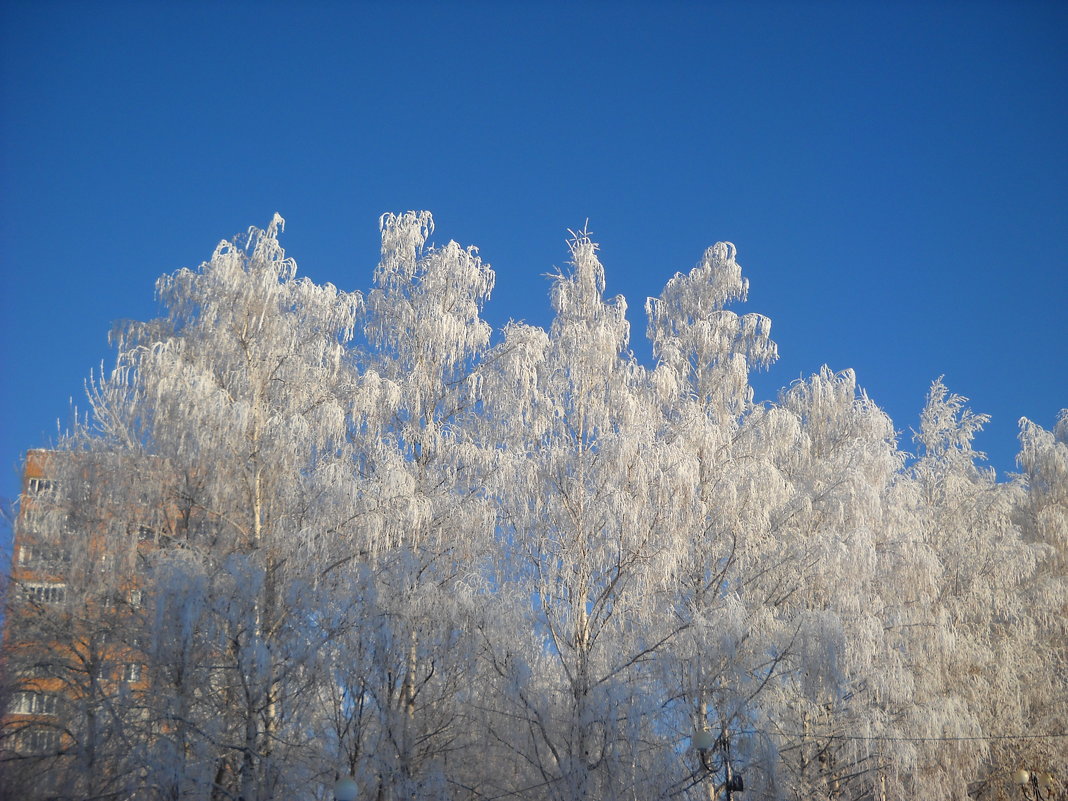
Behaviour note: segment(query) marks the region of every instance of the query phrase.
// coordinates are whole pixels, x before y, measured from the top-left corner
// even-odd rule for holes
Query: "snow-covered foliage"
[[[986,419],[936,380],[922,414],[914,458],[900,450],[894,425],[846,371],[822,370],[782,390],[776,400],[755,404],[748,374],[778,356],[766,316],[733,312],[749,290],[732,244],[719,242],[646,305],[655,366],[641,365],[630,352],[626,301],[604,297],[604,268],[588,231],[572,234],[569,263],[552,277],[550,329],[510,322],[497,336],[480,316],[495,277],[474,247],[428,245],[435,226],[428,212],[383,215],[381,257],[366,295],[303,280],[281,246],[282,218],[218,246],[207,263],[159,279],[162,319],[117,325],[117,366],[89,380],[89,412],[47,457],[49,491],[25,499],[19,540],[64,557],[49,577],[66,585],[62,598],[32,588],[26,570],[14,576],[5,649],[16,699],[44,686],[64,701],[48,720],[7,717],[0,746],[6,779],[27,798],[218,799],[329,798],[336,777],[352,774],[365,798],[592,801],[714,798],[743,775],[746,797],[768,799],[1002,798],[1020,766],[1063,783],[1068,771],[1068,412],[1051,432],[1021,420],[1021,476],[1000,484],[971,444]],[[46,725],[61,734],[31,754],[25,729]]]

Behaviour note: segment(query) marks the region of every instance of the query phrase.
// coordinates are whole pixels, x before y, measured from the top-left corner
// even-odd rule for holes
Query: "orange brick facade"
[[[120,694],[143,693],[147,685],[140,643],[128,636],[142,603],[136,567],[136,552],[153,544],[131,537],[129,549],[115,548],[115,541],[104,533],[116,523],[113,517],[125,517],[122,526],[138,531],[138,510],[125,505],[122,511],[89,501],[93,467],[79,468],[80,455],[32,449],[26,454],[19,511],[16,521],[3,639],[6,700],[0,724],[0,757],[9,775],[13,768],[24,775],[32,771],[61,772],[65,763],[73,767],[74,753],[82,755],[106,720],[108,701]],[[76,510],[74,498],[86,497],[85,510]],[[85,487],[63,486],[85,482]]]

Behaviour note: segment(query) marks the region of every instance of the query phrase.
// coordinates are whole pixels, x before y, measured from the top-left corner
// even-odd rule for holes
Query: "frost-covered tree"
[[[682,743],[697,731],[710,730],[717,735],[750,729],[763,692],[778,675],[784,654],[792,647],[770,610],[774,598],[756,587],[766,575],[765,590],[782,578],[783,564],[760,563],[770,526],[768,511],[783,500],[784,483],[772,463],[765,429],[777,421],[764,407],[753,405],[748,375],[751,368],[769,365],[776,357],[776,345],[769,339],[770,321],[756,313],[739,316],[724,307],[745,298],[748,289],[731,243],[716,243],[690,273],[674,275],[659,298],[648,300],[649,334],[658,363],[650,377],[661,426],[657,447],[668,481],[668,502],[661,510],[665,528],[674,534],[668,545],[674,553],[669,586],[668,618],[681,631],[656,664],[670,715],[666,721]],[[692,748],[681,753],[672,789],[705,795],[695,783],[703,764]],[[767,741],[750,743],[749,767],[768,764]],[[704,779],[706,792],[713,794],[718,776]],[[735,740],[736,753],[745,744]]]
[[[490,359],[484,387],[492,441],[505,444],[498,493],[504,517],[501,531],[508,551],[504,585],[518,614],[524,614],[523,598],[534,598],[523,633],[533,635],[508,649],[490,647],[504,706],[500,713],[526,722],[505,746],[516,754],[532,797],[616,798],[699,793],[704,776],[697,754],[683,750],[695,728],[741,725],[748,702],[767,676],[734,586],[736,551],[749,530],[744,507],[759,494],[760,467],[734,443],[745,415],[752,410],[747,369],[775,358],[767,321],[753,314],[741,318],[723,308],[746,293],[732,245],[719,243],[690,274],[673,277],[661,298],[650,302],[650,335],[661,362],[654,372],[639,366],[626,350],[629,332],[623,298],[603,299],[604,273],[591,238],[584,231],[572,239],[570,270],[556,274],[552,294],[556,317],[549,332],[513,324]]]
[[[142,571],[152,603],[152,706],[147,715],[154,728],[146,783],[168,797],[238,797],[251,801],[284,792],[282,781],[305,782],[296,753],[302,749],[298,712],[305,683],[296,679],[329,632],[307,627],[325,591],[314,556],[328,532],[337,532],[351,517],[351,510],[335,499],[353,493],[356,480],[347,448],[352,380],[346,365],[345,344],[353,335],[361,298],[295,277],[295,265],[277,242],[283,220],[277,216],[264,232],[252,228],[246,238],[223,243],[199,270],[183,270],[159,280],[158,291],[166,316],[150,323],[126,323],[116,329],[117,367],[90,388],[91,419],[74,433],[71,446],[109,452],[120,460],[153,460],[168,480],[143,483],[133,470],[114,482],[114,491],[127,493],[118,503],[133,506],[143,493],[166,514],[165,546],[148,554]]]
[[[572,238],[570,270],[555,275],[551,297],[556,316],[549,332],[516,323],[506,329],[503,343],[489,357],[484,383],[489,442],[503,449],[492,486],[500,511],[499,542],[508,552],[498,580],[519,618],[516,636],[487,644],[498,688],[495,729],[503,747],[511,751],[520,787],[530,787],[536,797],[571,799],[647,797],[650,790],[647,754],[636,760],[636,749],[655,749],[641,740],[661,699],[650,697],[645,665],[674,633],[658,625],[665,612],[664,582],[675,554],[669,521],[671,478],[657,457],[657,410],[645,372],[625,350],[629,333],[623,299],[604,300],[604,272],[586,232]]]
[[[1061,411],[1051,432],[1024,418],[1019,421],[1021,450],[1018,457],[1025,494],[1018,499],[1017,512],[1023,539],[1037,553],[1037,568],[1024,593],[1025,611],[1017,617],[1006,619],[1006,625],[1020,628],[1019,647],[1026,650],[1026,659],[1015,653],[1015,659],[1035,667],[1027,676],[1024,697],[1020,699],[1027,724],[1038,732],[1067,732],[1068,728],[1068,408]],[[1068,753],[1064,739],[1052,740],[1043,738],[1014,743],[1016,764],[1032,771],[1051,772],[1064,788],[1068,773]]]
[[[451,242],[439,249],[425,245],[434,225],[429,213],[409,213],[382,217],[382,253],[362,325],[367,348],[354,359],[360,369],[350,437],[356,458],[360,512],[357,525],[367,549],[351,553],[346,563],[357,570],[353,588],[360,600],[359,626],[332,646],[331,718],[336,721],[343,763],[365,782],[367,794],[438,798],[449,792],[447,762],[462,773],[463,751],[472,747],[470,720],[466,720],[473,642],[466,623],[484,577],[479,570],[493,541],[494,516],[483,491],[489,460],[465,433],[480,396],[472,373],[478,357],[489,344],[490,327],[479,318],[479,309],[493,286],[493,273],[474,251]]]
[[[719,242],[646,305],[654,365],[641,365],[630,352],[626,301],[605,296],[605,273],[588,230],[572,235],[569,264],[552,277],[549,330],[512,321],[496,337],[481,315],[495,276],[474,247],[432,244],[433,219],[424,211],[382,217],[382,251],[366,295],[301,279],[280,245],[282,218],[218,246],[206,263],[159,279],[160,319],[115,326],[116,367],[89,382],[89,411],[47,456],[49,473],[20,510],[17,537],[22,546],[11,585],[4,658],[10,677],[8,714],[0,723],[0,767],[24,797],[136,799],[324,799],[337,776],[353,774],[365,798],[572,801],[718,798],[742,776],[749,799],[1003,798],[1010,771],[1020,766],[1062,777],[1068,651],[1068,413],[1049,432],[1022,420],[1019,478],[1000,484],[971,444],[985,420],[937,381],[923,411],[914,460],[899,450],[894,426],[847,371],[822,370],[756,403],[748,374],[777,358],[767,318],[731,310],[748,292],[733,244]]]
[[[756,559],[757,588],[768,597],[769,612],[790,634],[793,646],[782,667],[783,675],[767,692],[762,729],[772,734],[780,755],[772,778],[779,792],[795,798],[850,797],[865,793],[879,763],[866,738],[879,731],[880,705],[907,693],[903,667],[897,664],[884,622],[890,614],[884,581],[908,564],[922,571],[922,564],[900,553],[911,545],[902,538],[910,522],[900,514],[900,488],[895,480],[901,462],[890,421],[859,388],[852,370],[834,373],[827,368],[781,392],[778,405],[768,410],[771,460],[783,485],[768,508],[769,519],[766,543]],[[766,570],[770,561],[790,568],[777,575]],[[922,593],[923,581],[912,583]]]
[[[1013,505],[1018,501],[1018,488],[996,482],[993,471],[980,466],[984,455],[973,450],[972,439],[989,418],[965,407],[966,398],[950,393],[940,379],[933,383],[915,440],[920,452],[909,473],[915,479],[917,512],[922,521],[924,541],[937,559],[937,596],[927,603],[926,620],[919,619],[912,638],[912,651],[927,663],[916,666],[914,703],[926,710],[925,718],[909,730],[934,736],[980,737],[985,733],[1022,732],[1028,728],[1028,715],[1017,701],[1030,681],[1026,599],[1021,590],[1035,567],[1035,550],[1023,542],[1012,520]],[[1012,768],[1013,746],[998,740],[965,739],[955,743],[939,743],[918,749],[916,772],[923,780],[959,797],[966,793],[989,794]]]

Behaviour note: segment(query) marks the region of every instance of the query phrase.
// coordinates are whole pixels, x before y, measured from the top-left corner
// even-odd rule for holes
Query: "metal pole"
[[[724,754],[725,771],[726,793],[726,801],[732,801],[733,791],[733,781],[732,768],[730,756],[730,742],[725,728],[721,732],[722,747]]]

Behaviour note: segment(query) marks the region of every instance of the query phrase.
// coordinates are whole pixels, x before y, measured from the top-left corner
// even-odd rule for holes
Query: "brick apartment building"
[[[39,790],[69,770],[107,772],[107,749],[118,729],[137,722],[119,718],[115,710],[137,709],[130,697],[144,691],[142,643],[138,636],[141,595],[137,577],[138,553],[156,546],[155,512],[129,500],[129,494],[107,492],[118,476],[130,474],[89,455],[30,450],[25,461],[6,606],[3,639],[4,708],[0,723],[0,764],[5,782],[11,787],[32,779]],[[125,703],[112,703],[121,695]]]

